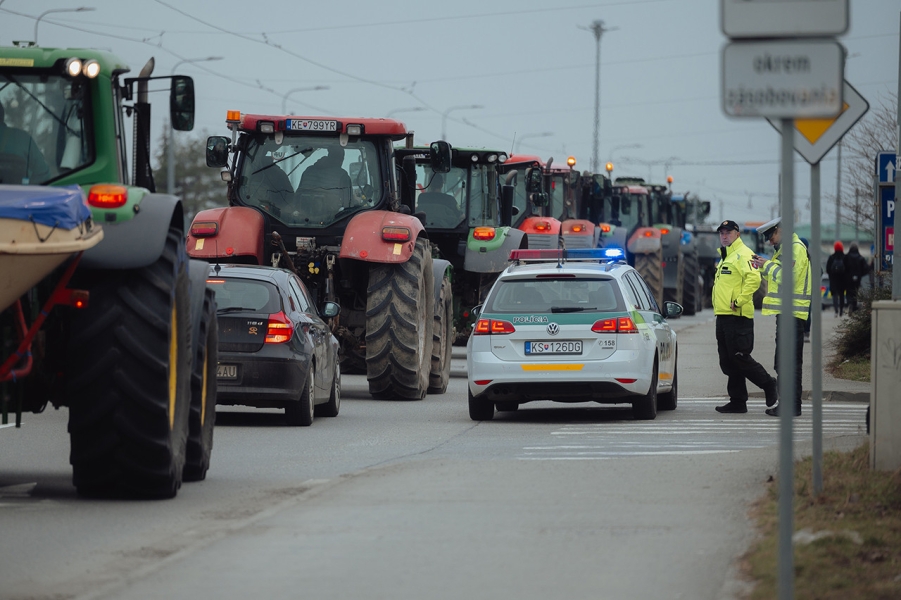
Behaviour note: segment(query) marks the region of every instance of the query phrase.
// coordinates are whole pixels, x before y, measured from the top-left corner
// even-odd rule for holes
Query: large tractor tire
[[[675,282],[677,287],[673,288],[664,288],[664,301],[671,301],[683,305],[684,295],[685,261],[684,256],[680,255],[678,261]]]
[[[700,306],[699,271],[699,265],[696,253],[690,253],[685,255],[685,260],[683,298],[683,314],[690,316],[695,315]]]
[[[450,279],[445,273],[437,300],[434,317],[428,394],[442,394],[446,392],[449,383],[453,343],[455,335],[453,317],[453,307],[452,284]]]
[[[374,264],[370,270],[367,294],[366,327],[366,363],[370,394],[377,399],[396,398],[422,400],[428,391],[432,350],[434,315],[434,292],[432,260],[426,239],[418,239],[412,256],[408,262],[396,264]]]
[[[186,460],[183,475],[184,481],[199,481],[205,479],[209,467],[213,443],[217,386],[218,340],[218,328],[216,314],[215,292],[207,287],[204,291],[203,305],[193,329],[194,362],[192,367],[189,427],[186,450]]]
[[[144,498],[170,498],[176,494],[182,482],[189,426],[191,367],[191,318],[188,261],[181,231],[171,227],[161,257],[148,267],[131,271],[87,271],[72,286],[90,290],[89,306],[74,314],[68,351],[67,397],[69,401],[69,426],[74,485],[81,495],[111,495]]]
[[[664,288],[663,285],[663,277],[662,256],[660,252],[652,254],[639,254],[635,255],[635,268],[646,282],[650,288],[658,304],[662,309]]]

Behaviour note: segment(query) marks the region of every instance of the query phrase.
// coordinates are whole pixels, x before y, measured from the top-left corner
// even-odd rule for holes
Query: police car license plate
[[[294,131],[314,131],[337,132],[337,121],[325,120],[297,119],[288,119],[286,122],[286,129]]]
[[[219,364],[217,367],[217,379],[237,379],[237,365],[227,365]]]
[[[582,354],[582,341],[569,341],[563,340],[561,341],[529,341],[525,342],[525,355],[532,355],[541,354],[544,355],[578,355]]]

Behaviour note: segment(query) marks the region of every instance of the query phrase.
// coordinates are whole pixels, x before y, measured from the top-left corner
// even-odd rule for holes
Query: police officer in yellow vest
[[[767,406],[771,406],[778,401],[778,387],[776,381],[751,355],[754,344],[753,318],[754,314],[753,295],[760,285],[761,275],[752,262],[753,252],[741,241],[739,224],[727,219],[717,227],[721,245],[721,261],[717,264],[712,294],[713,307],[716,318],[716,336],[721,370],[728,377],[727,388],[730,402],[715,409],[721,413],[746,413],[748,396],[747,379],[765,391]]]
[[[776,249],[771,261],[755,255],[754,263],[761,271],[768,284],[767,294],[763,300],[761,314],[766,315],[777,315],[776,335],[777,345],[774,368],[779,374],[778,344],[780,328],[791,328],[795,338],[795,366],[794,415],[798,417],[801,413],[802,371],[805,326],[810,314],[812,283],[809,255],[807,247],[797,234],[793,234],[790,250],[793,262],[793,284],[791,312],[783,312],[780,307],[780,288],[782,284],[782,265],[784,261],[785,249],[782,238],[781,218],[776,218],[758,227],[757,231]],[[768,415],[779,416],[779,406],[765,410]]]

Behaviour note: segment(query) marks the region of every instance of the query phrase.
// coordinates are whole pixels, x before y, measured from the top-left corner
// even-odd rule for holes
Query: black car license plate
[[[563,340],[559,341],[529,341],[525,342],[525,355],[578,355],[582,354],[582,341],[578,340],[572,341]]]
[[[217,367],[217,378],[227,380],[233,379],[237,379],[237,365],[219,364]]]

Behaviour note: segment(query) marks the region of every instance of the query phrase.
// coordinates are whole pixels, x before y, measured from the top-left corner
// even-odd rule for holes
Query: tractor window
[[[497,201],[499,190],[489,190],[488,166],[484,165],[474,166],[471,172],[470,203],[470,209],[468,217],[469,227],[488,226],[496,227],[498,223],[498,205]]]
[[[622,194],[619,218],[623,227],[628,231],[638,227],[641,222],[643,196],[636,194],[628,194]]]
[[[425,214],[425,223],[428,228],[449,229],[456,228],[464,219],[467,203],[467,170],[459,167],[452,167],[448,173],[434,173],[429,164],[417,163],[416,211]]]
[[[246,205],[258,207],[286,225],[298,227],[326,227],[357,212],[375,207],[381,199],[382,180],[378,155],[373,142],[361,140],[341,146],[338,139],[310,136],[284,137],[279,145],[272,137],[262,136],[245,139],[245,149],[240,158],[238,186],[238,195]]]
[[[550,203],[549,215],[560,220],[562,220],[566,212],[565,202],[570,191],[567,184],[568,174],[555,173],[551,178]]]
[[[93,162],[93,141],[90,135],[90,108],[84,82],[79,79],[70,79],[45,73],[39,74],[25,74],[13,71],[0,71],[0,183],[37,185],[47,183]]]

